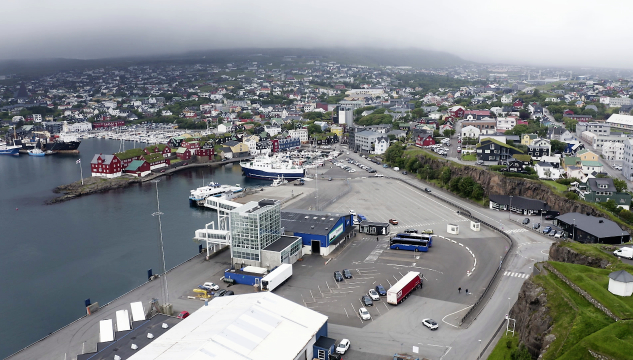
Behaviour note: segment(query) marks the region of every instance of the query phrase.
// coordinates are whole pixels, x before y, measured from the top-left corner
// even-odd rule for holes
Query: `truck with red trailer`
[[[419,272],[409,272],[406,274],[387,291],[387,301],[389,304],[396,305],[400,303],[405,299],[415,290],[423,287],[423,281],[421,277]]]

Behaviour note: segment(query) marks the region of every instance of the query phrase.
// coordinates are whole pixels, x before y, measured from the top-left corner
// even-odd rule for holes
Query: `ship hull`
[[[0,149],[0,155],[6,155],[15,156],[19,156],[19,148],[14,148],[12,149]]]
[[[257,179],[268,180],[272,180],[283,177],[286,180],[294,180],[305,177],[305,170],[301,169],[290,170],[286,170],[268,171],[257,169],[250,169],[242,166],[243,175],[247,177]]]
[[[66,142],[58,141],[53,142],[47,143],[44,147],[44,151],[62,152],[67,152],[72,153],[76,152],[82,141],[70,141]]]

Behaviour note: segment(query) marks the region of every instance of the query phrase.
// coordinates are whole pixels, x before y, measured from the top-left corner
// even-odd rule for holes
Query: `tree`
[[[474,188],[473,186],[472,196],[471,194],[472,199],[476,200],[480,200],[483,198],[484,192],[483,188],[479,183],[475,183]]]
[[[401,142],[400,144],[399,142],[392,145],[387,149],[385,153],[385,157],[384,157],[386,162],[391,164],[395,164],[398,159],[402,158],[402,157],[404,153],[404,147]]]
[[[619,214],[620,218],[621,218],[627,222],[631,223],[632,221],[633,223],[633,212],[624,209],[622,210],[621,210]]]
[[[520,110],[519,112],[519,116],[522,120],[526,120],[530,118],[530,112],[526,110]]]
[[[470,197],[472,194],[474,188],[475,182],[472,177],[468,176],[462,178],[459,184],[459,191],[461,196],[464,197]]]
[[[443,184],[448,184],[451,179],[451,171],[450,167],[444,167],[442,170],[441,174],[440,179]]]
[[[567,148],[567,144],[564,142],[556,140],[551,140],[551,149],[553,153],[561,153],[565,152],[566,148]]]
[[[615,187],[617,192],[624,192],[628,187],[626,181],[624,180],[614,178],[613,181]]]
[[[601,205],[607,210],[614,213],[618,213],[620,211],[617,209],[620,209],[615,201],[616,200],[611,199],[606,202],[601,202],[600,205]]]
[[[459,193],[460,187],[460,183],[462,179],[462,177],[458,177],[460,176],[456,177],[452,177],[454,178],[450,179],[449,186],[450,191],[454,193]]]

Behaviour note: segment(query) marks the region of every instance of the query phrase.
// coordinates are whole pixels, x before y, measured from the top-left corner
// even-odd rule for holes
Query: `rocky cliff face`
[[[517,299],[510,312],[510,318],[516,320],[516,326],[515,330],[519,336],[520,343],[525,345],[534,357],[540,356],[555,339],[554,334],[548,334],[552,325],[552,319],[549,315],[549,309],[545,306],[547,303],[547,297],[542,288],[532,282],[530,278],[523,283]]]
[[[470,176],[483,187],[486,196],[498,194],[521,196],[544,201],[554,210],[564,213],[570,212],[589,213],[595,216],[601,215],[596,209],[581,203],[567,199],[563,196],[556,193],[548,186],[540,182],[522,178],[513,178],[472,166],[455,166],[449,161],[419,156],[418,159],[424,165],[428,165],[434,169],[440,169],[444,166],[451,166],[452,177],[459,176]]]
[[[553,261],[570,263],[588,266],[598,268],[606,268],[610,263],[606,260],[593,257],[578,253],[574,250],[564,246],[561,246],[561,243],[555,243],[550,247],[549,254],[549,259]]]

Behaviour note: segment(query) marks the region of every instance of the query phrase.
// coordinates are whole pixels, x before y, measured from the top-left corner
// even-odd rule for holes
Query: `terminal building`
[[[281,206],[278,201],[265,199],[257,202],[252,201],[230,210],[229,215],[230,246],[232,263],[241,267],[247,265],[261,267],[272,268],[283,263],[293,263],[301,257],[302,241],[299,237],[282,234],[281,213]]]
[[[558,216],[555,220],[556,225],[565,231],[571,239],[583,243],[620,244],[622,244],[630,241],[631,235],[627,232],[621,229],[618,224],[608,219],[583,214],[575,212]]]
[[[219,297],[212,300],[129,357],[124,359],[138,360],[221,359],[225,360],[238,359],[265,360],[271,359],[295,360],[327,359],[335,350],[335,340],[328,337],[328,317],[270,292],[262,292],[237,296]]]
[[[281,225],[284,229],[285,234],[300,237],[304,247],[309,247],[310,253],[319,254],[325,256],[332,252],[340,243],[355,235],[355,227],[353,221],[353,215],[327,212],[293,209],[281,211]]]

